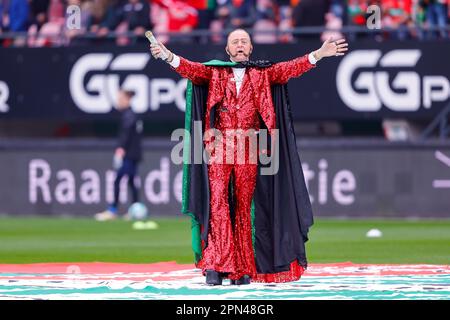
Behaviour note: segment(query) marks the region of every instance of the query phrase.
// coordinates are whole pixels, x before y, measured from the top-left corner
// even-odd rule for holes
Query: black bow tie
[[[238,62],[234,68],[241,68],[254,67],[263,68],[270,67],[273,63],[267,60],[257,60],[253,61],[246,61]]]

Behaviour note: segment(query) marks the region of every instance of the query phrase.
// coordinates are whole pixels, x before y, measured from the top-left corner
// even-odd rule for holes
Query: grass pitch
[[[159,225],[158,230],[132,230],[132,223],[127,221],[97,222],[92,219],[70,218],[23,218],[1,217],[0,222],[0,263],[80,262],[95,262],[149,263],[165,261],[176,261],[180,263],[193,263],[193,256],[190,246],[190,220],[183,218],[163,218],[155,219]],[[315,218],[315,225],[310,230],[310,240],[307,244],[308,263],[327,263],[346,262],[374,264],[450,264],[450,220],[433,221],[337,220]],[[384,235],[380,238],[366,238],[365,233],[372,228],[380,229]]]

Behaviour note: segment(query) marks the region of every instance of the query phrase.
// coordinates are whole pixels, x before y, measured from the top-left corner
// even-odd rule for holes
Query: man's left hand
[[[341,56],[345,54],[345,51],[349,50],[348,49],[348,44],[345,39],[341,39],[334,41],[331,37],[325,41],[320,49],[316,50],[314,53],[315,59],[319,60],[324,57],[339,56]]]

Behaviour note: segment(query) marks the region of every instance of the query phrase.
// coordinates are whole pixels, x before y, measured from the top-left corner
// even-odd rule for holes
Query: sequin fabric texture
[[[180,57],[180,65],[174,70],[197,85],[208,85],[208,95],[204,122],[206,132],[211,132],[211,110],[215,108],[213,126],[220,134],[212,136],[207,134],[203,142],[211,157],[208,167],[210,194],[210,215],[208,239],[208,245],[202,248],[202,258],[196,265],[204,271],[211,270],[226,273],[229,279],[238,279],[244,275],[248,275],[256,282],[283,282],[298,280],[305,270],[295,261],[291,262],[291,270],[274,274],[258,274],[256,269],[252,239],[251,204],[257,176],[257,164],[254,160],[259,151],[253,138],[260,128],[260,116],[271,135],[276,127],[276,117],[271,92],[271,84],[286,84],[292,77],[297,77],[315,67],[308,60],[308,54],[292,60],[274,64],[267,68],[247,67],[243,79],[236,79],[231,67],[220,67],[208,66]],[[229,199],[233,198],[234,208],[234,219],[230,217]],[[236,88],[236,81],[243,81],[238,95]],[[229,194],[231,182],[233,194]]]

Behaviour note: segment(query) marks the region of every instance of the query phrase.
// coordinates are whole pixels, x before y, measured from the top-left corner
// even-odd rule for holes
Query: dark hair
[[[135,94],[135,92],[130,90],[121,89],[121,90],[127,97],[131,99]]]

